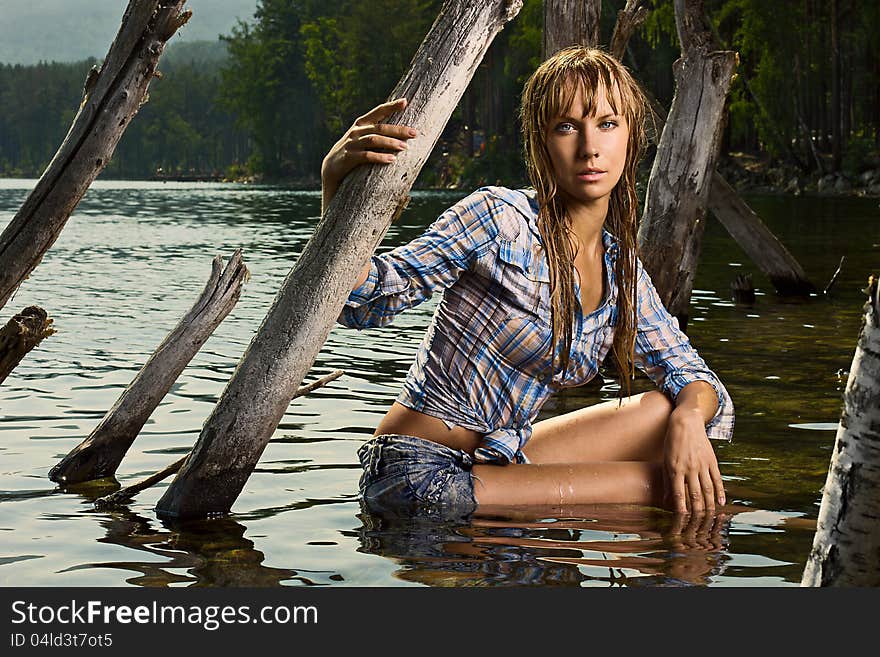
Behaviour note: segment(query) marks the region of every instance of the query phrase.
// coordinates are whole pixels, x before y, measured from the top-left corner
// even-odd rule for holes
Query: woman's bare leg
[[[663,501],[662,466],[655,462],[621,462],[522,464],[512,464],[504,466],[477,465],[473,468],[475,495],[478,505],[560,505],[616,503],[661,506]]]
[[[663,445],[668,421],[673,405],[661,392],[649,392],[626,398],[621,405],[616,400],[599,404],[539,422],[534,425],[532,437],[523,451],[532,463],[502,466],[480,465],[474,467],[475,495],[479,505],[559,505],[616,503],[661,506],[663,502]]]
[[[663,446],[668,420],[674,405],[660,392],[652,391],[626,398],[620,406],[616,400],[598,404],[535,423],[532,436],[523,451],[532,463],[540,464],[559,463],[585,463],[615,461],[638,461],[661,462],[663,458]]]

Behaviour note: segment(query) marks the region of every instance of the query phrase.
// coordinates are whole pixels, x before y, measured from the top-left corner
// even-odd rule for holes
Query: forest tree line
[[[164,76],[150,84],[150,98],[126,132],[103,176],[107,178],[194,177],[243,178],[317,185],[322,156],[355,117],[388,97],[440,9],[442,0],[390,0],[323,2],[315,0],[261,0],[252,20],[239,23],[217,43],[170,45],[159,66]],[[740,64],[730,93],[722,153],[745,153],[780,163],[806,176],[840,172],[856,177],[865,168],[880,168],[880,31],[873,28],[880,20],[880,5],[849,0],[706,0],[705,7],[722,46],[739,52]],[[469,186],[502,180],[510,184],[524,180],[517,114],[519,93],[526,77],[541,60],[542,1],[525,0],[523,10],[492,44],[417,183],[423,187]],[[86,75],[96,60],[73,63],[42,63],[34,66],[0,65],[0,176],[38,176],[61,143],[79,104]],[[650,16],[631,39],[624,60],[651,93],[667,108],[674,92],[672,66],[679,53],[671,0],[647,0]],[[601,33],[607,42],[623,0],[604,2]]]

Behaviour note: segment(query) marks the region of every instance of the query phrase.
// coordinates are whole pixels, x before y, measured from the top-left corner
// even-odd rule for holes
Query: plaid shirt
[[[449,427],[457,425],[485,434],[475,454],[477,462],[526,462],[522,450],[531,435],[531,425],[548,396],[561,388],[582,385],[597,375],[599,365],[611,348],[617,315],[614,264],[618,247],[607,230],[603,235],[607,295],[600,307],[585,316],[577,302],[570,360],[565,377],[557,366],[551,377],[549,351],[551,338],[549,284],[549,269],[536,223],[538,205],[531,194],[499,187],[483,187],[442,214],[420,237],[389,252],[372,256],[368,279],[350,294],[338,321],[345,326],[361,329],[389,324],[397,313],[427,300],[436,290],[444,291],[397,401],[402,405],[444,420]],[[635,362],[673,401],[683,387],[696,380],[708,381],[718,394],[718,411],[706,428],[710,438],[730,440],[734,422],[733,404],[724,386],[700,357],[663,306],[646,272],[637,262],[638,322]],[[576,295],[580,300],[580,286],[575,276]]]

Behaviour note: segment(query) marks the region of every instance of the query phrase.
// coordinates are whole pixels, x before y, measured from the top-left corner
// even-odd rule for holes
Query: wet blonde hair
[[[621,396],[629,393],[634,370],[634,349],[637,323],[636,276],[638,205],[635,182],[638,165],[646,144],[646,97],[636,81],[621,63],[604,51],[577,46],[561,50],[543,63],[527,81],[522,94],[521,117],[527,170],[539,204],[537,223],[549,263],[551,287],[551,366],[555,372],[557,348],[561,343],[560,364],[564,376],[569,364],[576,304],[573,267],[574,256],[571,238],[571,220],[556,184],[555,173],[546,144],[547,130],[551,120],[567,113],[579,90],[588,114],[596,114],[598,95],[602,89],[615,113],[624,116],[629,127],[626,160],[620,180],[611,192],[605,227],[616,239],[619,247],[614,269],[618,292],[612,353],[621,378]]]

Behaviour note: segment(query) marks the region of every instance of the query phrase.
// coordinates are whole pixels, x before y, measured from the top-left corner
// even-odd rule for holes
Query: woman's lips
[[[577,178],[582,181],[587,182],[592,182],[600,180],[606,173],[605,171],[588,171],[577,174]]]

